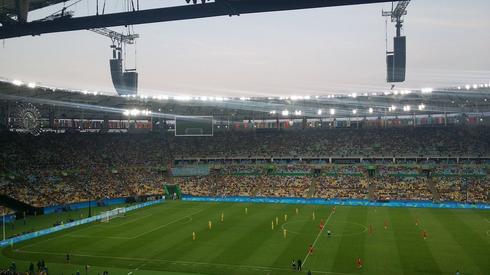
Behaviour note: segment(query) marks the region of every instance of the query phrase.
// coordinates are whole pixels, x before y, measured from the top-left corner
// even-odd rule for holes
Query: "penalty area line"
[[[327,220],[326,220],[324,225],[320,231],[317,235],[316,238],[313,243],[312,246],[314,248],[321,235],[329,221],[333,215],[334,211],[331,211],[330,215],[328,216]],[[301,269],[304,266],[308,259],[310,255],[310,251],[308,251],[301,265]]]

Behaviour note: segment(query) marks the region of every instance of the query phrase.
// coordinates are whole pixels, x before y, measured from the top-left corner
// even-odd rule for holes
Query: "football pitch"
[[[99,222],[59,232],[3,249],[1,261],[3,266],[14,260],[20,270],[26,270],[28,263],[44,259],[49,268],[50,274],[73,274],[78,270],[85,274],[84,266],[88,265],[87,274],[101,274],[103,270],[109,270],[110,274],[146,275],[151,274],[299,274],[291,268],[293,260],[302,260],[304,275],[309,270],[314,274],[454,274],[458,270],[463,274],[490,274],[490,211],[478,210],[427,209],[375,207],[353,207],[309,205],[228,203],[208,203],[169,201],[135,211],[105,223]],[[358,268],[356,261],[359,257],[362,261],[362,267]],[[313,254],[308,252],[309,245],[313,245]],[[326,226],[320,231],[321,220]],[[66,261],[66,254],[70,254],[70,262]],[[428,235],[424,240],[423,231]]]

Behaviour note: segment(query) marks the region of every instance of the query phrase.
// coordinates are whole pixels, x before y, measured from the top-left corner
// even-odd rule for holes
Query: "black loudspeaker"
[[[134,71],[123,72],[122,59],[118,58],[114,59],[110,59],[110,67],[112,80],[114,87],[116,91],[119,95],[130,95],[137,94],[138,84],[138,73]]]
[[[387,53],[386,59],[387,65],[387,82],[401,82],[405,81],[406,63],[406,36],[401,36],[399,37],[394,37],[394,51]]]

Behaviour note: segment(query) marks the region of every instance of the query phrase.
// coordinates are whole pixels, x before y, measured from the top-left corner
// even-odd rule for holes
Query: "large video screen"
[[[175,136],[213,136],[213,116],[176,116],[175,125]]]

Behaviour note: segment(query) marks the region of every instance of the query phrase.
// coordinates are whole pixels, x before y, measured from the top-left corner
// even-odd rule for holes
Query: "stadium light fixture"
[[[393,105],[388,109],[392,109],[389,111],[396,111],[397,107],[394,105]]]
[[[176,96],[172,99],[179,101],[190,101],[191,99],[191,97],[189,96]]]
[[[275,112],[277,111],[273,110],[269,112],[271,115],[275,115],[277,113]]]
[[[410,105],[405,105],[403,108],[404,111],[409,112],[411,109]]]
[[[140,111],[137,109],[133,109],[130,111],[130,115],[132,116],[136,116],[140,114]]]
[[[128,110],[124,110],[123,114],[126,116],[129,116],[130,115],[130,111]]]
[[[297,116],[299,116],[303,113],[302,112],[301,110],[297,110],[293,113]]]
[[[371,106],[368,110],[368,111],[371,115],[373,113],[373,109]]]
[[[322,115],[322,111],[320,108],[317,112],[317,115]]]
[[[424,94],[429,94],[433,92],[433,88],[424,88],[420,91]]]
[[[354,115],[357,114],[357,109],[353,109],[352,112]]]
[[[425,109],[425,105],[423,103],[419,105],[418,106],[418,110],[422,111],[423,110]]]
[[[19,80],[14,80],[13,79],[12,84],[16,86],[20,86],[23,85],[23,82]]]
[[[33,82],[29,82],[27,85],[28,87],[33,89],[36,88],[36,84]]]
[[[472,87],[470,85],[466,84],[465,87],[466,90],[468,90]]]
[[[331,108],[333,109],[330,109],[330,115],[335,115],[335,109]]]
[[[284,116],[288,116],[289,115],[289,111],[286,109],[287,110],[284,110],[280,113]]]
[[[473,88],[476,89],[478,88],[478,85],[477,84],[473,84]]]

